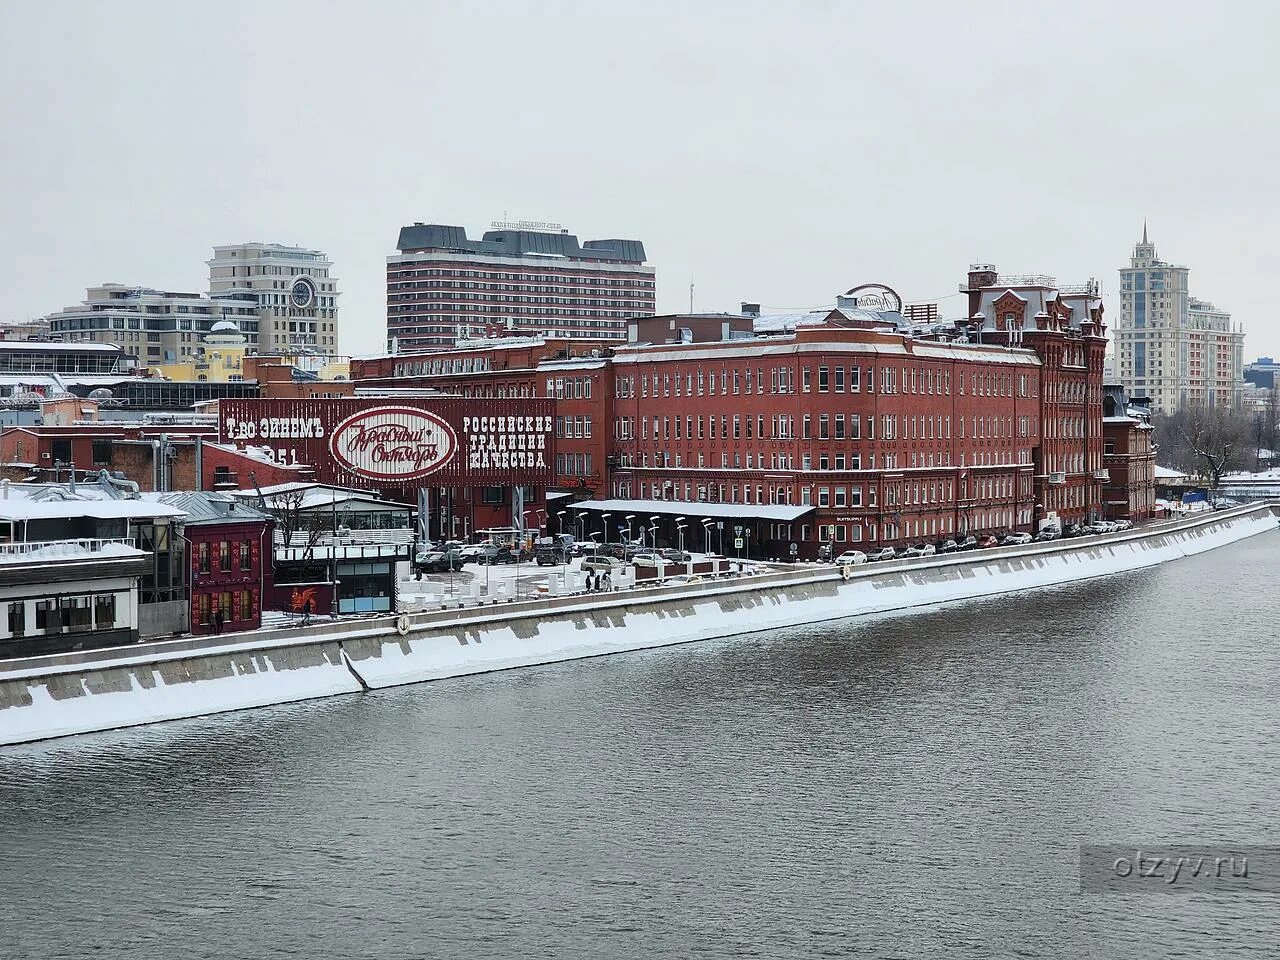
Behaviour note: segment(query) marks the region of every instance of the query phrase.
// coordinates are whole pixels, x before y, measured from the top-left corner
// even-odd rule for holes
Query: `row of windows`
[[[249,590],[238,590],[215,594],[201,593],[194,598],[196,624],[209,626],[215,622],[214,615],[218,614],[222,623],[246,622],[254,620],[253,592]]]
[[[718,416],[639,417],[640,441],[649,442],[652,424],[652,441],[687,440],[697,440],[759,439],[782,440],[795,439],[793,416],[774,414],[767,421],[764,415],[748,416],[723,414]],[[880,418],[880,439],[885,442],[897,440],[940,440],[953,438],[951,416],[883,414]],[[1018,438],[1035,436],[1037,418],[1023,415],[1016,418],[1009,416],[978,416],[957,418],[958,438],[966,439],[966,419],[969,425],[968,437],[975,440],[987,439],[1012,440],[1016,426]],[[818,416],[816,440],[862,440],[861,416],[823,413]],[[633,417],[615,418],[615,437],[620,440],[634,438]],[[811,415],[806,414],[801,417],[801,440],[814,440]],[[866,416],[865,439],[874,441],[876,437],[876,417]],[[1060,435],[1083,436],[1083,419],[1074,419],[1069,422],[1078,425],[1079,433]],[[1068,424],[1068,418],[1061,418],[1061,423]]]
[[[639,397],[723,395],[766,394],[765,367],[748,367],[741,369],[704,370],[639,374]],[[881,366],[880,392],[946,396],[952,393],[951,371],[930,368]],[[1034,379],[1025,374],[1013,374],[1001,371],[974,371],[959,377],[959,395],[966,395],[966,381],[973,396],[1012,397],[1014,393],[1023,398],[1035,396]],[[875,367],[857,367],[818,365],[815,390],[819,393],[859,393],[865,384],[867,393],[875,392]],[[795,394],[792,369],[788,366],[769,367],[768,394]],[[616,393],[621,398],[636,396],[636,374],[617,378]],[[805,393],[814,392],[814,367],[806,365],[800,369],[800,390]]]
[[[388,270],[389,285],[395,285],[390,281],[411,277],[435,277],[468,278],[491,281],[508,281],[527,284],[545,283],[550,279],[561,285],[581,284],[634,286],[649,289],[655,289],[655,281],[630,274],[611,278],[600,272],[592,272],[582,275],[571,274],[562,270],[552,269],[537,273],[522,273],[440,268],[405,269],[392,265]]]
[[[238,570],[243,572],[253,570],[253,544],[251,540],[234,541],[200,542],[195,545],[197,573],[206,574],[212,573],[212,567],[216,557],[217,569],[221,572],[231,572],[233,553],[236,557]]]
[[[115,593],[102,593],[44,599],[32,601],[24,600],[8,602],[5,625],[8,634],[14,638],[39,634],[74,633],[117,628],[117,599]],[[33,612],[34,616],[29,621],[28,614]]]
[[[592,473],[592,456],[588,453],[558,453],[555,457],[555,468],[557,476],[568,477],[589,477]]]
[[[592,416],[555,416],[555,434],[557,438],[568,438],[575,439],[592,438]]]
[[[651,454],[646,452],[638,454],[622,453],[618,458],[619,468],[714,468],[705,453],[682,452],[664,450]],[[736,451],[731,453],[721,451],[719,469],[795,470],[794,454],[774,452],[768,454]],[[936,468],[953,466],[951,450],[911,450],[908,455],[888,452],[881,454],[882,469],[896,469],[905,465],[911,468]],[[1022,448],[1015,451],[999,450],[963,451],[959,453],[959,466],[994,466],[1032,463],[1031,450]],[[862,453],[822,453],[817,457],[818,469],[822,471],[862,470]],[[813,469],[813,455],[805,452],[800,458],[800,469],[807,472]],[[866,457],[866,470],[876,470],[876,454],[868,453]]]
[[[619,302],[611,305],[590,309],[540,307],[536,306],[508,306],[499,312],[490,304],[462,304],[452,303],[430,304],[395,304],[388,307],[388,321],[394,323],[412,322],[415,318],[420,322],[440,322],[457,313],[457,322],[474,322],[487,319],[495,323],[502,323],[508,320],[518,321],[522,317],[553,317],[576,318],[601,316],[622,319],[651,315],[652,306],[638,303],[628,306]],[[483,317],[467,317],[467,313],[483,314]],[[433,316],[437,312],[444,316]]]

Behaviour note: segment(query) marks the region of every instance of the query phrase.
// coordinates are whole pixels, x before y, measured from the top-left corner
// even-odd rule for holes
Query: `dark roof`
[[[492,230],[484,232],[482,240],[469,240],[463,227],[433,224],[416,224],[401,228],[397,245],[400,251],[439,249],[457,252],[513,256],[532,254],[558,255],[573,259],[589,259],[641,263],[646,259],[643,243],[639,240],[613,239],[588,240],[580,246],[576,236],[566,232],[554,233],[520,230]]]
[[[143,498],[160,502],[184,511],[187,515],[183,523],[188,526],[208,524],[251,523],[272,519],[270,515],[255,507],[224,494],[200,491],[175,491],[164,493],[146,493]]]

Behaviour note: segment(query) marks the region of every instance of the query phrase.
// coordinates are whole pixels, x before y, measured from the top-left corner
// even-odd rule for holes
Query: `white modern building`
[[[1188,285],[1189,268],[1160,260],[1144,226],[1143,239],[1135,246],[1129,267],[1121,269],[1120,314],[1112,329],[1115,340],[1115,377],[1133,397],[1149,397],[1155,412],[1170,412],[1186,405],[1237,406],[1243,395],[1243,332],[1239,324],[1232,324],[1230,314],[1190,295]]]
[[[256,300],[230,297],[212,299],[196,293],[166,291],[142,286],[108,283],[87,288],[85,301],[47,316],[51,335],[68,342],[86,342],[119,346],[127,353],[136,355],[144,366],[185,361],[198,353],[204,337],[218,321],[232,319],[256,343],[259,309]]]
[[[337,352],[337,280],[331,276],[332,262],[319,250],[268,243],[252,242],[215,247],[213,259],[209,260],[209,294],[214,299],[252,300],[257,304],[255,330],[239,325],[250,341],[262,353],[291,353],[303,350],[330,355]]]

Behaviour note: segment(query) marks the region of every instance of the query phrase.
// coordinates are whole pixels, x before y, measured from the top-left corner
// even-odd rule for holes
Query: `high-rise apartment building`
[[[388,350],[395,352],[454,345],[458,340],[499,335],[539,335],[577,339],[626,340],[628,319],[655,314],[655,271],[645,263],[644,245],[638,240],[610,239],[578,242],[578,238],[554,223],[497,223],[478,240],[470,240],[463,227],[418,223],[400,229],[398,253],[387,258]]]
[[[1116,347],[1115,377],[1133,397],[1149,397],[1154,411],[1168,413],[1186,405],[1238,406],[1243,393],[1243,330],[1231,322],[1230,314],[1190,295],[1188,285],[1189,267],[1173,265],[1159,259],[1144,227],[1142,240],[1135,246],[1129,268],[1121,268],[1120,317],[1113,330]]]
[[[253,242],[214,247],[214,258],[209,261],[209,295],[216,299],[227,297],[253,300],[258,304],[256,331],[242,330],[262,353],[289,353],[304,349],[331,355],[337,351],[337,281],[331,274],[332,262],[321,251],[277,244]]]

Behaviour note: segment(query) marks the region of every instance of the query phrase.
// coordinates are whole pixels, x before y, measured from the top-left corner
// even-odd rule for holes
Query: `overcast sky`
[[[341,286],[340,347],[354,353],[377,352],[385,334],[385,263],[402,225],[416,220],[465,225],[473,237],[498,218],[558,221],[581,238],[641,238],[657,271],[659,311],[686,310],[692,277],[698,310],[735,309],[742,299],[777,307],[819,307],[858,282],[888,282],[909,301],[941,298],[946,315],[962,315],[957,287],[971,261],[993,262],[1005,273],[1050,273],[1065,283],[1099,277],[1113,318],[1118,277],[1146,218],[1162,258],[1191,266],[1192,292],[1230,310],[1247,331],[1245,355],[1280,354],[1280,330],[1267,291],[1276,281],[1267,224],[1277,220],[1280,70],[1273,60],[1280,23],[1275,4],[751,3],[353,3],[0,2],[0,320],[38,316],[81,300],[87,285],[111,281],[204,292],[212,244],[259,240],[315,246],[332,256]]]

